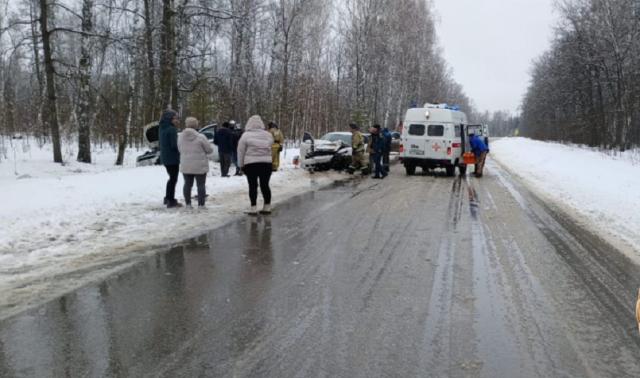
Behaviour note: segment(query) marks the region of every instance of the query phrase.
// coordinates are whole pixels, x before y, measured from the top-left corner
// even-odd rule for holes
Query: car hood
[[[314,141],[314,147],[316,151],[336,151],[342,147],[343,147],[343,143],[340,141],[331,141],[319,139]]]

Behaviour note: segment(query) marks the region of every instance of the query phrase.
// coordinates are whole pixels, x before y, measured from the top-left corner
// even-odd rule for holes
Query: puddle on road
[[[257,306],[275,276],[286,274],[290,267],[277,261],[297,261],[290,251],[286,258],[274,256],[272,233],[275,226],[282,233],[293,235],[292,243],[306,235],[295,235],[296,227],[311,215],[324,211],[347,199],[357,185],[341,183],[324,189],[306,193],[277,206],[273,217],[246,217],[175,246],[114,275],[102,282],[87,286],[33,309],[0,321],[0,376],[26,375],[31,376],[139,376],[149,372],[143,368],[154,367],[186,340],[195,337],[202,324],[233,319],[236,314],[247,314],[245,310]],[[248,345],[257,332],[237,329],[232,332],[222,332],[219,344]],[[255,324],[252,320],[244,319],[245,324]]]

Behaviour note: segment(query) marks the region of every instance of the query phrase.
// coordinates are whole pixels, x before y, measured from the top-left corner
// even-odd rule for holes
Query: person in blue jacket
[[[382,136],[384,143],[382,154],[382,163],[385,176],[390,172],[390,156],[392,141],[392,134],[386,126],[382,131]]]
[[[473,152],[476,158],[475,171],[474,173],[476,177],[482,177],[483,173],[483,169],[485,164],[486,157],[489,150],[483,139],[478,136],[474,134],[470,134],[470,140],[469,140],[472,152]]]
[[[382,167],[382,157],[384,149],[384,140],[382,134],[380,125],[376,124],[370,129],[371,135],[369,145],[370,159],[374,168],[374,179],[381,179],[387,176],[387,174]]]
[[[175,111],[168,109],[163,112],[159,125],[159,136],[160,158],[162,164],[164,165],[169,176],[166,186],[164,204],[169,208],[182,206],[175,198],[175,187],[177,183],[179,173],[180,155],[177,142],[178,138],[179,117]]]
[[[232,160],[233,148],[234,150],[233,132],[231,129],[231,124],[228,122],[224,122],[221,128],[215,133],[214,142],[218,147],[218,150],[221,168],[221,177],[230,177],[229,172],[230,167]]]

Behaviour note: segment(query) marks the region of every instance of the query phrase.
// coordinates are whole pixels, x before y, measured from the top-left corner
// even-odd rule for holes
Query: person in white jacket
[[[206,190],[205,186],[207,174],[209,170],[209,160],[207,155],[213,153],[213,149],[206,137],[197,131],[198,125],[198,120],[193,117],[188,117],[185,121],[186,129],[179,134],[178,139],[178,149],[181,155],[180,170],[183,173],[184,181],[183,193],[185,201],[187,207],[191,208],[191,192],[195,178],[197,184],[198,200],[198,207],[202,208],[205,204]]]
[[[257,197],[258,181],[264,201],[264,206],[260,213],[267,214],[271,214],[271,193],[269,182],[272,171],[272,145],[274,140],[271,134],[265,130],[265,126],[260,116],[254,115],[247,121],[244,132],[238,143],[238,164],[247,177],[249,188],[249,195],[251,207],[248,213],[255,216],[258,213],[257,208]]]

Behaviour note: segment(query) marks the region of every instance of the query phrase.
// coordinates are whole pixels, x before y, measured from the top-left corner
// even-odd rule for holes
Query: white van
[[[461,175],[466,174],[466,166],[463,162],[462,154],[469,149],[468,140],[465,126],[467,122],[466,115],[456,107],[443,104],[425,104],[424,108],[412,108],[407,110],[402,127],[402,134],[400,150],[400,157],[408,175],[415,174],[416,167],[420,167],[424,170],[438,168],[444,168],[448,176],[454,176],[456,165]]]

